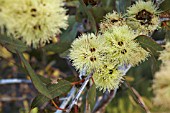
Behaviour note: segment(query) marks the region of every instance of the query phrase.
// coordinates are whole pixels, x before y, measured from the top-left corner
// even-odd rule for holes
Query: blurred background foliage
[[[124,14],[127,8],[137,0],[84,0],[86,7],[85,7],[77,0],[66,0],[65,5],[67,9],[67,13],[69,16],[69,26],[67,30],[63,30],[62,34],[54,38],[49,45],[48,43],[45,47],[37,49],[32,49],[28,48],[25,44],[18,40],[12,40],[11,38],[1,35],[0,38],[0,79],[16,78],[29,79],[31,78],[27,75],[34,75],[35,73],[39,75],[38,78],[35,78],[35,87],[42,85],[38,80],[43,81],[43,84],[48,84],[51,82],[55,82],[59,79],[66,79],[69,81],[78,81],[78,74],[72,66],[68,59],[67,54],[68,56],[70,46],[73,40],[78,37],[81,33],[94,32],[98,31],[99,27],[99,24],[103,18],[104,15],[115,10],[119,12]],[[152,90],[152,81],[154,77],[154,73],[159,70],[159,66],[161,62],[157,61],[158,55],[154,58],[153,56],[138,66],[130,69],[125,78],[126,80],[144,102],[149,110],[155,113],[160,113],[163,111],[158,111],[158,108],[153,105],[152,102],[153,95]],[[0,85],[0,113],[26,113],[29,111],[31,103],[33,99],[38,93],[32,84],[26,84],[22,83],[20,84],[14,84]],[[119,89],[115,97],[104,110],[99,112],[112,113],[141,113],[145,112],[140,105],[135,102],[134,96],[132,92],[124,82]],[[170,22],[166,20],[162,22],[162,27],[155,31],[152,36],[155,41],[164,40],[164,39],[169,40],[170,38]],[[31,113],[49,113],[56,110],[54,106],[50,103],[43,102],[43,107],[40,102],[41,107],[33,109]],[[170,18],[170,0],[163,0],[163,2],[160,6],[160,10],[162,11],[161,16],[163,18]],[[66,95],[69,90],[63,91],[62,96]],[[23,65],[27,65],[30,70],[25,70]],[[54,100],[60,104],[58,98],[59,94]],[[103,93],[97,91],[98,98]],[[24,59],[28,62],[22,63],[20,61]],[[162,0],[152,0],[156,3]],[[32,67],[32,70],[27,63],[29,62]],[[82,96],[82,97],[86,95],[86,90]],[[163,26],[166,21],[167,26]],[[45,92],[40,89],[39,92]],[[21,54],[23,51],[23,57]],[[81,107],[80,109],[85,109]]]

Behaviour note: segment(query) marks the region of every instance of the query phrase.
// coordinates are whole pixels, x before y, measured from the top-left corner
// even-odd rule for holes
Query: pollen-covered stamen
[[[139,12],[138,13],[136,16],[137,21],[138,20],[143,20],[139,23],[141,23],[141,25],[147,24],[151,24],[151,19],[152,21],[153,14],[149,12],[144,9]]]
[[[107,68],[107,65],[104,65],[104,68]]]
[[[96,62],[96,57],[90,57],[90,61],[94,62],[95,60]]]
[[[31,11],[31,16],[34,17],[36,17],[36,14],[35,13],[37,12],[36,8],[31,8],[30,13]]]
[[[34,12],[38,11],[34,8],[33,8],[29,11]]]
[[[124,44],[121,40],[119,43],[118,41],[118,45],[121,46]]]
[[[111,22],[114,23],[119,21],[115,19],[112,19]]]
[[[112,74],[113,72],[113,70],[111,68],[109,71],[109,74]]]
[[[83,53],[83,58],[87,58],[87,54],[85,53]]]
[[[92,52],[95,52],[97,50],[94,48],[90,48],[91,53]]]
[[[123,54],[127,53],[127,51],[128,50],[124,49],[120,52]]]
[[[33,26],[34,30],[41,30],[41,26],[40,25],[37,25]]]

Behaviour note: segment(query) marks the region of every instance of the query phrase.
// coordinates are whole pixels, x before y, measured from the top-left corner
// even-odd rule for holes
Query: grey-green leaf
[[[51,98],[51,96],[49,92],[49,91],[46,86],[41,80],[38,76],[39,75],[36,75],[30,64],[29,64],[21,52],[17,51],[17,52],[20,57],[20,58],[24,65],[29,74],[34,85],[39,92],[43,94],[49,98]]]
[[[160,4],[159,8],[164,11],[170,10],[170,0],[165,0]]]
[[[0,44],[1,44],[7,48],[9,50],[14,53],[16,53],[16,49],[17,50],[21,52],[23,52],[29,49],[28,48],[26,45],[27,44],[25,44],[21,41],[17,39],[13,39],[12,37],[8,37],[7,35],[0,35]]]
[[[119,13],[124,13],[122,14],[126,13],[127,7],[129,7],[131,4],[131,0],[116,0],[116,8]]]
[[[90,22],[92,26],[93,32],[96,33],[97,32],[97,28],[95,20],[92,14],[89,9],[88,9],[83,1],[84,0],[79,0],[80,4],[84,10],[87,15]]]
[[[71,88],[72,87],[71,83],[65,80],[61,80],[56,84],[51,84],[46,87],[48,88],[50,95],[52,96],[51,100],[52,99],[63,94],[67,93]],[[37,107],[45,103],[46,102],[47,102],[51,99],[41,94],[38,94],[34,99],[31,105],[31,108]]]
[[[90,88],[87,95],[87,101],[90,106],[90,110],[92,111],[94,107],[96,100],[96,85],[94,83]]]
[[[160,53],[159,51],[162,51],[164,49],[152,39],[150,37],[143,35],[141,35],[135,38],[135,39],[143,48],[151,53],[154,57],[158,57]]]

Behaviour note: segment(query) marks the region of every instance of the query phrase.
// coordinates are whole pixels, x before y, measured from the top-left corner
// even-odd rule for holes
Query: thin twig
[[[17,97],[5,96],[4,97],[2,96],[1,95],[0,102],[4,102],[17,101],[22,101],[28,99],[26,96],[21,97]]]
[[[66,111],[68,113],[69,113],[74,105],[77,104],[78,100],[84,89],[89,81],[93,74],[93,72],[91,72],[85,79],[84,83],[82,85],[77,94],[71,103]]]
[[[76,87],[72,87],[72,88],[67,96],[67,99],[64,100],[60,106],[60,108],[66,109],[65,108],[69,102],[74,96],[76,91]],[[63,113],[63,111],[59,110],[58,110],[54,113]]]
[[[166,41],[164,40],[158,40],[155,42],[161,45],[166,43]]]
[[[146,106],[139,93],[132,87],[130,85],[126,80],[124,83],[124,84],[127,88],[128,87],[133,95],[132,95],[134,100],[136,101],[138,105],[146,111],[146,113],[150,113],[150,112],[147,106]]]
[[[54,105],[56,109],[64,111],[66,110],[59,107],[58,106],[52,99],[51,101],[53,105]]]
[[[137,97],[138,99],[141,103],[145,109],[147,113],[151,113],[150,112],[148,108],[145,104],[142,98],[138,92],[132,87],[132,89],[134,93]]]
[[[169,21],[170,19],[170,18],[160,18],[160,22]]]
[[[14,78],[15,79],[1,79],[0,81],[0,85],[10,84],[23,83],[32,83],[31,80],[22,79],[18,79]]]
[[[79,78],[82,79],[82,76],[86,75],[86,67],[85,65],[79,75]]]
[[[92,113],[94,113],[100,110],[105,108],[106,107],[108,103],[110,103],[111,100],[115,97],[117,92],[117,87],[115,90],[111,90],[110,93],[108,91],[104,93],[104,94],[101,100],[100,100],[96,103]]]

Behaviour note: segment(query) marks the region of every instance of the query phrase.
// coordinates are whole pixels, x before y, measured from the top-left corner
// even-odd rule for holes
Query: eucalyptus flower
[[[105,15],[104,19],[100,24],[100,30],[101,32],[105,32],[106,30],[114,25],[115,26],[119,26],[127,24],[125,22],[125,20],[122,15],[118,13],[115,11],[114,11],[111,13],[106,14],[106,17]]]
[[[118,88],[123,79],[123,73],[115,68],[110,64],[107,65],[105,65],[98,69],[96,71],[93,76],[93,78],[97,88],[99,88],[99,90],[103,90],[104,93],[107,89],[108,91]]]
[[[74,65],[76,69],[81,71],[84,68],[86,68],[88,72],[92,70],[94,70],[98,68],[103,65],[103,62],[101,54],[102,51],[106,51],[106,48],[104,44],[105,42],[106,41],[102,39],[100,35],[96,36],[93,34],[83,34],[83,35],[76,39],[74,41],[71,46],[70,53],[70,58],[73,62],[73,67]]]
[[[162,108],[169,109],[170,111],[170,97],[169,99],[170,95],[170,74],[169,76],[170,70],[170,61],[166,62],[163,66],[162,64],[160,71],[158,71],[155,75],[155,77],[153,83],[153,91],[155,95],[155,98],[154,96],[153,101],[154,105],[159,106]]]
[[[67,22],[68,16],[66,16],[66,9],[63,8],[64,2],[63,4],[63,0],[5,0],[8,2],[5,6],[5,10],[3,18],[5,20],[7,20],[5,24],[6,25],[8,34],[11,34],[15,37],[13,38],[22,39],[27,45],[31,46],[31,45],[36,48],[40,46],[42,46],[49,42],[52,38],[60,33],[61,33],[61,28],[66,29],[68,25],[67,26]]]
[[[149,53],[140,46],[135,40],[135,39],[138,35],[139,34],[135,32],[130,28],[126,25],[122,26],[114,26],[112,27],[103,34],[103,36],[106,40],[107,46],[110,46],[108,51],[111,55],[110,63],[115,64],[118,62],[118,65],[130,64],[130,65],[134,66],[143,61],[149,56]]]
[[[132,27],[132,28],[136,30],[136,29],[140,31],[141,33],[146,34],[147,34],[154,31],[155,30],[156,30],[160,22],[159,23],[159,19],[158,12],[159,14],[158,7],[157,7],[152,3],[154,2],[149,1],[145,2],[141,0],[140,0],[135,3],[135,4],[128,8],[127,13],[128,18],[127,20],[127,24]]]

